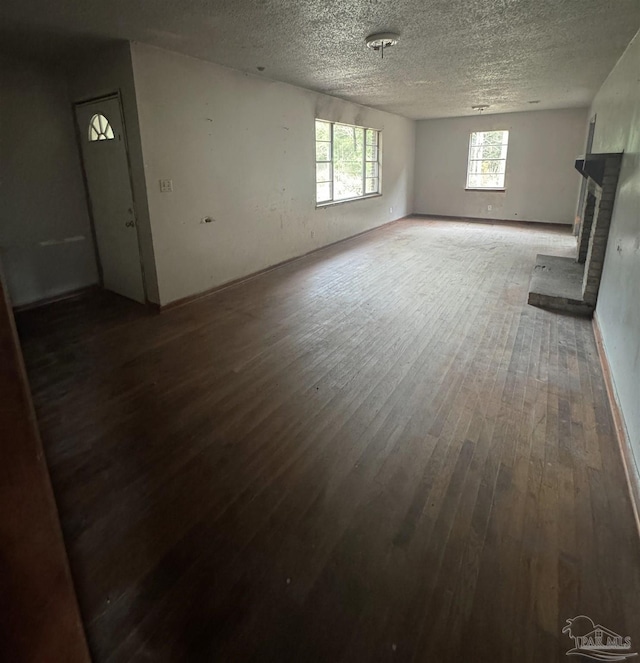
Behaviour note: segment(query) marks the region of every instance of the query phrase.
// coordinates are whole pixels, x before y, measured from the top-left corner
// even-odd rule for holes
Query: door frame
[[[574,235],[579,235],[582,222],[582,213],[587,191],[587,180],[583,176],[580,183],[580,188],[574,225]],[[597,117],[596,113],[590,118],[587,130],[587,135],[585,145],[585,158],[592,148]]]
[[[126,126],[121,91],[117,90],[108,94],[81,100],[73,103],[72,108],[77,146],[80,158],[83,182],[90,221],[93,242],[98,271],[100,287],[104,288],[103,269],[98,247],[95,223],[95,217],[89,189],[85,162],[82,149],[83,130],[79,125],[76,111],[78,107],[98,102],[116,99],[118,103],[123,136],[123,140],[128,170],[128,178],[130,186],[135,223],[135,229],[138,246],[138,255],[140,266],[145,304],[150,305],[147,286],[144,261],[142,255],[138,210],[133,182]]]

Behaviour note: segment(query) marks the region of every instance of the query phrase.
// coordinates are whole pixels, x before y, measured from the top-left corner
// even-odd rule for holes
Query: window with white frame
[[[319,120],[315,121],[316,153],[316,204],[321,205],[333,202],[360,198],[380,194],[380,132],[374,129]]]
[[[500,190],[505,188],[505,178],[509,131],[496,131],[472,132],[470,138],[466,189],[477,189]]]

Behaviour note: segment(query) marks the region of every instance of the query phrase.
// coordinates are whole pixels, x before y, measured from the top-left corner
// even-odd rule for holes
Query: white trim
[[[476,131],[470,132],[469,141],[465,190],[488,191],[493,190],[504,191],[506,188],[506,168],[508,155],[509,133],[509,129],[494,129],[496,130]],[[483,163],[488,161],[502,162],[504,165],[504,171],[500,173],[489,173],[489,175],[495,175],[502,176],[502,184],[498,186],[470,186],[470,178],[476,176],[482,177],[483,173],[471,173],[471,167],[472,163]],[[489,158],[472,158],[472,150],[484,147],[484,144],[474,144],[474,136],[481,134],[496,133],[498,132],[502,133],[502,142],[488,145],[491,147],[502,147],[504,152],[504,157],[497,158],[493,157]]]
[[[314,138],[316,155],[315,168],[315,188],[314,195],[316,208],[378,196],[382,195],[382,131],[376,128],[331,121],[320,118],[314,118]],[[334,135],[336,126],[362,130],[363,148],[361,169],[362,181],[362,195],[344,199],[335,199],[335,168]],[[375,132],[375,142],[376,160],[367,160],[368,132]],[[330,125],[330,131],[329,140],[317,140],[317,126],[318,122]],[[317,148],[319,144],[329,145],[330,160],[317,161]],[[330,184],[330,198],[318,201],[318,185],[325,185]],[[329,165],[330,180],[318,181],[318,165],[325,166]],[[377,177],[367,178],[367,167],[369,163],[376,164]],[[368,180],[375,180],[377,184],[376,190],[370,193],[366,191]]]

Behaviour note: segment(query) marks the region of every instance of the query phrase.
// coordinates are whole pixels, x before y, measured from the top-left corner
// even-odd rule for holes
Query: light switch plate
[[[174,191],[173,190],[173,184],[171,179],[161,179],[159,180],[160,184],[160,190],[162,193],[166,193]]]

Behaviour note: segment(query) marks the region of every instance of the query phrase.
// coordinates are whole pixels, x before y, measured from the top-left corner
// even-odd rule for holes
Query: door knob
[[[128,220],[130,221],[125,222],[125,226],[128,227],[134,227],[135,223],[133,220]]]

